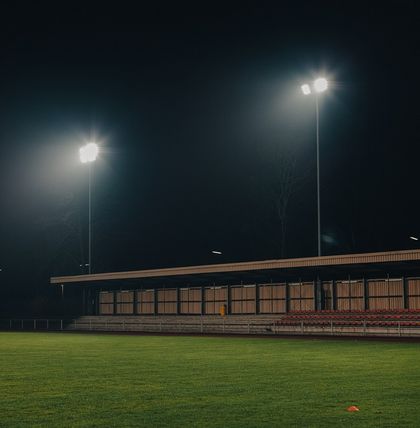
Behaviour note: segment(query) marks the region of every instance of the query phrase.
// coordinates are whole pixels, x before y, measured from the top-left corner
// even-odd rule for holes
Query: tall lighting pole
[[[316,135],[317,157],[317,217],[318,239],[318,256],[322,256],[321,247],[321,218],[320,195],[320,161],[319,138],[319,94],[320,94],[328,89],[328,80],[322,77],[318,77],[311,85],[307,84],[302,84],[301,89],[304,95],[310,95],[314,91],[315,95],[316,117]]]
[[[84,146],[79,149],[79,155],[81,163],[87,163],[89,168],[88,201],[88,273],[91,274],[92,270],[91,254],[92,234],[91,220],[92,220],[91,198],[92,176],[92,164],[96,159],[99,152],[99,148],[97,144],[93,142],[89,142]]]

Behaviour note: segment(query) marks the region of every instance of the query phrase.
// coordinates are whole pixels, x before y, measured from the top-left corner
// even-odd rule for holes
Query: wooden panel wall
[[[157,291],[158,299],[158,314],[177,314],[177,289],[160,289]]]
[[[110,315],[114,314],[114,294],[113,292],[101,291],[99,294],[99,314],[102,315]]]
[[[402,309],[404,308],[404,299],[403,280],[398,278],[399,279],[371,280],[368,281],[369,309],[372,310],[379,310]]]
[[[99,310],[99,315],[125,314],[129,315],[134,313],[148,315],[156,314],[201,314],[203,309],[205,314],[219,314],[222,306],[226,305],[230,314],[252,314],[256,313],[269,314],[315,310],[315,282],[297,282],[288,284],[284,283],[229,286],[217,286],[201,288],[196,287],[176,289],[153,289],[130,291],[100,291],[98,296]],[[383,279],[325,281],[321,282],[321,296],[322,306],[318,309],[343,311],[384,310],[402,309],[406,306],[410,309],[420,309],[420,278],[407,278],[404,283],[403,278],[387,278]],[[228,293],[231,299],[228,303]]]
[[[141,290],[137,291],[137,313],[147,315],[154,314],[155,306],[155,292],[152,288],[148,290]]]
[[[354,310],[356,311],[360,311],[365,309],[364,295],[364,284],[363,280],[347,280],[343,281],[336,281],[335,287],[336,297],[336,309],[340,311],[350,311]]]
[[[220,314],[220,307],[227,304],[227,287],[208,287],[204,289],[205,305],[205,314]]]
[[[201,288],[184,288],[180,290],[180,314],[201,314],[201,307],[202,303],[201,294]]]
[[[306,311],[315,310],[314,282],[303,282],[299,283],[289,283],[289,308],[291,312],[298,311]]]
[[[420,279],[416,279],[411,278],[407,279],[408,308],[411,309],[420,309]]]
[[[231,314],[255,314],[256,308],[255,302],[256,296],[256,288],[254,284],[249,286],[232,286],[230,290],[231,290]]]
[[[259,285],[259,313],[282,313],[286,312],[286,284],[282,283],[277,284],[263,284]]]
[[[118,291],[116,294],[116,313],[119,314],[133,314],[134,312],[134,292],[132,291]]]

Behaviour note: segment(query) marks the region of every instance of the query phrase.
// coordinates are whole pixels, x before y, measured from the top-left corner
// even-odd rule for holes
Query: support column
[[[138,298],[137,291],[139,290],[133,290],[133,314],[136,315],[138,314]]]
[[[314,307],[315,311],[320,311],[322,308],[322,284],[321,280],[319,276],[317,276],[317,280],[315,281],[314,282]]]
[[[116,315],[117,313],[117,291],[113,291],[113,315]]]
[[[86,305],[86,310],[85,315],[91,315],[91,310],[92,306],[91,301],[91,289],[88,287],[86,290],[86,297],[85,301]]]
[[[369,308],[369,293],[368,280],[367,282],[366,278],[363,278],[363,282],[364,298],[364,310],[368,310]]]
[[[408,290],[408,286],[407,279],[404,277],[402,277],[403,287],[403,308],[405,309],[409,309],[409,305]]]
[[[231,290],[230,285],[227,285],[227,293],[226,310],[226,315],[231,314]]]
[[[205,287],[202,286],[201,289],[201,315],[204,315],[205,313]]]
[[[154,314],[155,316],[158,315],[158,292],[157,288],[152,289],[154,290]]]
[[[255,284],[255,313],[256,315],[259,314],[259,285],[257,284]]]
[[[331,309],[333,310],[337,310],[336,292],[336,281],[334,280],[332,280],[331,287]]]
[[[92,304],[93,309],[94,307],[94,313],[95,315],[99,315],[100,313],[100,307],[99,294],[102,289],[100,287],[99,291],[97,290],[93,290],[93,292],[91,294]]]
[[[176,289],[176,314],[179,315],[180,313],[180,290],[178,286]],[[188,293],[188,302],[189,300],[189,291]]]
[[[287,314],[290,310],[290,293],[289,284],[287,281],[285,284],[285,311]]]
[[[86,291],[84,287],[82,289],[82,315],[86,315]]]
[[[350,312],[352,309],[352,302],[353,302],[352,298],[353,294],[352,296],[352,290],[351,279],[350,274],[348,278],[349,295],[349,306]]]

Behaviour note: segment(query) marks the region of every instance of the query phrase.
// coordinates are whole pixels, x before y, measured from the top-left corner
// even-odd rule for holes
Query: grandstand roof
[[[315,257],[296,258],[232,263],[153,269],[118,272],[98,273],[87,275],[78,275],[54,277],[50,279],[51,284],[82,283],[86,284],[116,280],[140,280],[165,278],[165,281],[171,281],[190,279],[218,280],[228,278],[246,280],[262,280],[271,276],[282,275],[282,276],[311,275],[326,271],[330,274],[338,273],[342,275],[344,267],[348,273],[371,273],[388,271],[407,271],[420,270],[420,249],[410,250],[338,255]]]

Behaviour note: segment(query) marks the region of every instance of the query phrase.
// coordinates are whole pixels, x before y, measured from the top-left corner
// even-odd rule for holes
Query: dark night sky
[[[351,3],[300,2],[293,7],[281,2],[246,2],[237,7],[175,5],[125,9],[116,2],[112,8],[100,5],[33,6],[2,10],[0,57],[0,185],[1,197],[0,234],[1,283],[3,290],[18,292],[27,286],[39,293],[46,288],[49,275],[80,273],[79,264],[87,262],[87,168],[78,162],[78,147],[94,136],[101,146],[101,155],[94,168],[93,265],[95,272],[272,258],[279,258],[279,224],[275,214],[272,190],[278,178],[279,157],[293,151],[299,183],[289,205],[285,255],[289,257],[316,255],[315,99],[300,95],[300,85],[322,72],[331,79],[331,90],[321,98],[321,176],[322,220],[325,254],[413,248],[416,244],[407,237],[420,234],[419,171],[419,63],[418,12],[415,2],[401,1],[378,7]],[[223,251],[221,258],[211,254],[212,248]]]

